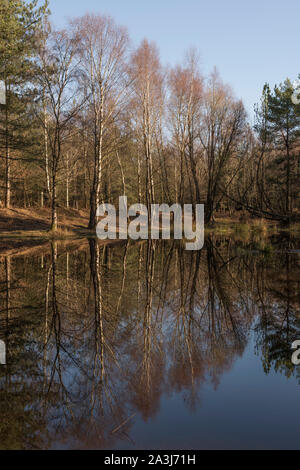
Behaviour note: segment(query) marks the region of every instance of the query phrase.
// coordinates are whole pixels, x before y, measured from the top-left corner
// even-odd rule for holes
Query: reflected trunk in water
[[[136,448],[151,443],[152,448],[163,444],[173,447],[183,428],[186,437],[183,445],[206,447],[206,443],[216,435],[218,427],[211,428],[209,423],[216,418],[212,410],[205,416],[206,405],[215,408],[221,428],[223,421],[228,426],[227,410],[233,418],[247,409],[237,394],[245,382],[242,371],[235,366],[245,361],[252,377],[246,400],[264,404],[256,414],[263,417],[265,433],[273,433],[274,426],[268,428],[271,417],[278,416],[271,403],[282,402],[281,390],[288,377],[289,400],[284,400],[286,422],[281,418],[287,437],[292,441],[295,430],[288,417],[294,407],[300,381],[299,369],[292,366],[290,349],[293,341],[300,338],[299,287],[300,255],[294,252],[298,241],[290,238],[275,240],[274,254],[259,252],[254,242],[212,236],[206,240],[205,249],[199,252],[185,252],[180,243],[153,241],[102,246],[96,239],[78,244],[52,244],[48,247],[18,255],[0,255],[0,281],[3,306],[0,319],[1,337],[8,345],[8,366],[0,369],[1,401],[0,443],[3,448]],[[249,428],[248,442],[254,442],[257,434],[251,426],[250,417],[243,417],[243,427],[235,426],[239,435],[235,440],[243,439],[242,429]],[[230,393],[224,389],[228,377],[233,377]],[[281,381],[277,391],[272,384],[276,378]],[[264,398],[272,392],[273,402]],[[175,417],[181,424],[178,429],[174,422]],[[256,416],[254,407],[251,416]]]

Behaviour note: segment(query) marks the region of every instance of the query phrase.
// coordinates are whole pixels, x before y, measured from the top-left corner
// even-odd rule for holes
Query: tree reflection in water
[[[161,397],[175,392],[183,394],[189,411],[202,406],[199,396],[204,383],[212,383],[217,390],[224,375],[244,353],[254,327],[255,348],[266,374],[275,371],[289,378],[300,373],[291,363],[291,343],[300,336],[299,289],[299,255],[291,252],[294,245],[289,238],[273,256],[245,249],[242,242],[234,242],[224,237],[207,238],[205,249],[199,252],[186,252],[179,243],[153,241],[102,246],[95,240],[61,245],[57,244],[16,254],[2,254],[0,267],[1,325],[0,339],[6,342],[8,365],[0,368],[1,398],[0,442],[3,449],[52,448],[113,448],[120,441],[132,442],[131,429],[137,417],[146,422],[161,413]]]

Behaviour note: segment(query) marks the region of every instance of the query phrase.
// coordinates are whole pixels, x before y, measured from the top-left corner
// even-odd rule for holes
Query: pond
[[[203,251],[189,252],[178,242],[135,242],[101,245],[97,240],[83,240],[30,247],[18,244],[17,248],[0,251],[0,339],[6,346],[6,365],[0,365],[0,449],[104,449],[108,450],[215,449],[300,449],[299,400],[300,367],[292,364],[292,343],[300,337],[300,262],[299,241],[286,234],[282,237],[258,242],[226,236],[208,236]]]

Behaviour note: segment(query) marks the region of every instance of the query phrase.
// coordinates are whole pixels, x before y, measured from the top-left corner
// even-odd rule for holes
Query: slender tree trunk
[[[9,256],[5,256],[5,263],[6,283],[6,313],[7,325],[9,328],[10,312],[10,307],[11,287],[11,260]]]
[[[100,107],[99,127],[96,125],[96,129],[98,127],[99,131],[98,143],[97,140],[97,130],[95,130],[95,154],[94,173],[93,188],[92,186],[90,205],[90,217],[89,224],[88,228],[95,231],[97,223],[97,210],[99,206],[100,202],[101,187],[102,179],[102,161],[103,153],[102,155],[103,139],[103,100]]]
[[[87,179],[88,181],[87,174],[87,164],[88,166],[87,159],[87,150],[85,147],[84,152],[84,206],[86,210],[88,207],[88,190]]]
[[[139,203],[142,204],[142,194],[141,177],[141,158],[139,152],[138,153],[138,189]]]
[[[120,151],[116,150],[118,162],[121,174],[122,179],[123,191],[123,195],[126,196],[126,187],[125,176],[123,168],[122,163],[119,152]]]
[[[9,209],[11,205],[11,165],[10,156],[9,135],[8,112],[8,99],[6,103],[5,114],[5,143],[6,147],[5,156],[5,208]],[[6,89],[6,96],[8,96],[8,87],[7,80],[5,85]]]
[[[67,156],[67,161],[66,163],[67,167],[66,184],[66,206],[68,210],[69,208],[69,155],[67,152],[66,158]]]
[[[201,198],[199,185],[197,177],[197,167],[195,159],[194,150],[194,141],[193,130],[189,130],[189,153],[191,170],[196,194],[196,203],[200,205],[200,200]]]
[[[57,190],[56,175],[56,171],[53,172],[52,183],[52,214],[51,231],[56,231],[58,227],[57,210]]]
[[[51,197],[51,188],[50,179],[49,162],[48,141],[48,123],[46,107],[46,100],[44,95],[44,104],[43,102],[44,110],[44,148],[45,164],[46,184],[47,189],[49,197],[50,199]]]
[[[95,162],[95,172],[93,185],[91,193],[90,208],[90,214],[89,229],[93,231],[96,227],[97,223],[97,210],[100,202],[101,182],[101,171],[99,168],[99,162]]]
[[[291,194],[290,181],[291,165],[290,158],[290,152],[289,143],[287,143],[287,161],[286,180],[286,209],[288,217],[290,217],[291,213],[290,194]]]

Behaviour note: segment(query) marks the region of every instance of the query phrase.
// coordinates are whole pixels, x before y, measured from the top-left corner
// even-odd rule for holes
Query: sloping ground
[[[0,209],[0,234],[16,232],[42,232],[50,229],[51,215],[50,209],[33,208],[31,209]],[[82,230],[85,230],[88,224],[88,213],[83,211],[78,211],[71,209],[58,209],[58,221],[60,229],[75,232]]]

